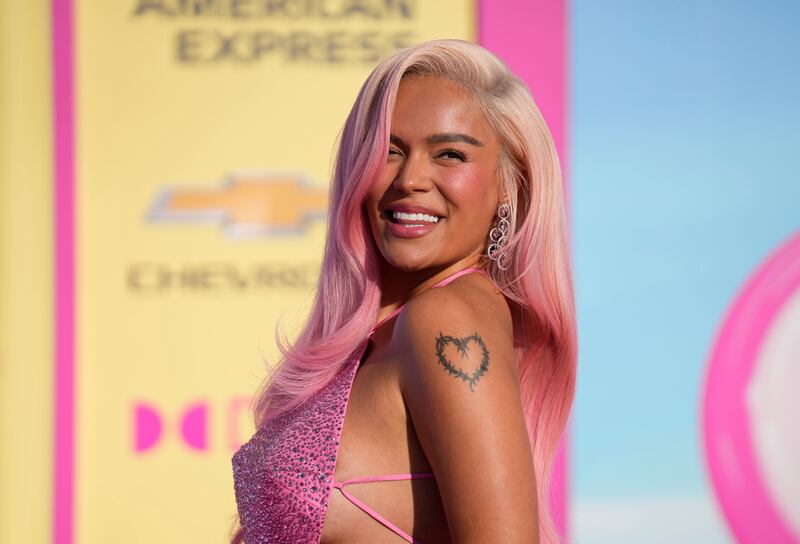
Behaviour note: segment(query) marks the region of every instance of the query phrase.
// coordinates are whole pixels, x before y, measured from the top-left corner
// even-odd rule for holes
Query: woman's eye
[[[447,155],[451,157],[456,158],[462,161],[464,161],[466,158],[464,154],[456,150],[450,149],[446,150],[444,150],[441,154],[442,156]]]
[[[442,151],[438,156],[443,156],[449,158],[453,158],[457,159],[461,161],[467,161],[467,156],[463,153],[453,149],[448,149]],[[401,155],[401,152],[393,148],[389,148],[388,155],[392,155],[393,154],[397,155]]]

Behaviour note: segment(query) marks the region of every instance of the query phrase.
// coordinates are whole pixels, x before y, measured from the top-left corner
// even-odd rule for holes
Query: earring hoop
[[[508,254],[504,249],[507,239],[507,233],[510,228],[510,223],[507,218],[511,215],[512,210],[511,206],[506,202],[502,202],[498,206],[496,213],[498,220],[493,228],[489,231],[489,238],[491,242],[487,249],[487,256],[493,260],[501,270],[507,270],[510,266],[511,260]]]

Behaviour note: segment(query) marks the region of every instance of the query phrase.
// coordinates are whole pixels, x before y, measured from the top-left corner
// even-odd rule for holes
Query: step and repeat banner
[[[3,483],[2,542],[225,542],[236,514],[230,457],[254,431],[248,402],[266,373],[265,361],[278,360],[273,333],[280,317],[286,333],[294,333],[310,308],[324,242],[328,189],[337,138],[361,85],[378,61],[397,50],[433,38],[457,38],[482,42],[526,77],[563,150],[564,64],[564,5],[559,0],[513,9],[512,3],[469,0],[187,1],[155,0],[55,0],[45,7],[18,1],[2,8],[4,32],[4,111],[47,112],[31,142],[49,163],[28,186],[22,185],[25,161],[4,154],[17,179],[3,179],[3,210],[9,213],[35,190],[51,204],[37,209],[39,222],[48,221],[50,230],[25,234],[9,220],[2,233],[43,249],[25,265],[29,271],[49,270],[36,281],[48,285],[49,305],[42,304],[28,335],[13,337],[11,321],[28,309],[25,297],[6,298],[3,317],[7,382],[1,386],[16,419],[22,404],[31,410],[25,435],[39,440],[35,448],[23,446],[18,423],[2,428],[16,443],[2,454],[3,471],[12,478]],[[555,514],[564,525],[564,461],[561,455],[554,493]],[[29,119],[22,115],[0,121],[8,134],[25,130]],[[20,263],[2,279],[4,295],[24,273]],[[38,332],[50,348],[32,355]],[[40,89],[38,103],[21,97],[32,89]],[[2,254],[9,263],[15,256],[7,245]],[[40,75],[37,80],[23,80],[33,69]],[[19,502],[20,491],[35,497]],[[36,371],[25,365],[35,355]],[[34,485],[23,475],[36,473]]]
[[[800,430],[795,390],[800,380],[800,187],[795,166],[800,80],[795,69],[800,8],[788,2],[709,4],[684,0],[667,4],[550,0],[114,0],[55,0],[43,3],[9,0],[0,9],[0,542],[58,543],[226,542],[236,512],[230,457],[254,431],[248,403],[278,353],[273,334],[279,318],[289,334],[297,330],[309,308],[320,265],[331,167],[340,130],[362,82],[379,60],[398,49],[436,37],[474,40],[493,51],[527,82],[554,136],[565,176],[576,279],[579,329],[578,391],[571,425],[557,461],[553,501],[557,521],[570,542],[585,544],[695,543],[800,544]]]
[[[380,58],[399,48],[443,34],[471,39],[474,31],[472,5],[467,2],[172,2],[72,1],[72,32],[74,95],[75,318],[73,512],[70,520],[57,518],[56,537],[59,543],[76,542],[222,542],[235,513],[231,481],[230,455],[254,432],[247,401],[265,374],[264,360],[276,360],[273,332],[276,320],[282,316],[287,327],[300,323],[310,304],[324,242],[328,183],[336,139],[361,83]],[[57,476],[65,487],[70,477],[66,465]],[[68,509],[66,502],[56,502],[56,509]]]

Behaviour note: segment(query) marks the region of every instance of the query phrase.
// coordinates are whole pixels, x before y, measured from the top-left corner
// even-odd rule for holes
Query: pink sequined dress
[[[372,328],[359,353],[320,391],[300,405],[263,425],[232,457],[235,496],[245,544],[316,544],[320,542],[323,524],[331,492],[336,489],[365,512],[409,542],[419,542],[345,490],[346,484],[433,477],[431,472],[380,475],[337,481],[334,476],[340,438],[349,397],[355,375],[371,336],[381,325],[399,313],[404,303]],[[457,271],[430,288],[445,285],[462,275],[473,271],[486,272],[481,268],[471,267]]]

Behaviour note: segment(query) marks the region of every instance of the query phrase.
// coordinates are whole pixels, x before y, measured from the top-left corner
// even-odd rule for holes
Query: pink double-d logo
[[[165,424],[166,418],[163,413],[154,405],[143,402],[136,402],[133,406],[133,448],[138,454],[153,449],[162,439],[165,434]],[[193,450],[204,451],[208,449],[208,402],[202,401],[186,406],[178,415],[175,421],[175,433],[181,442]]]

